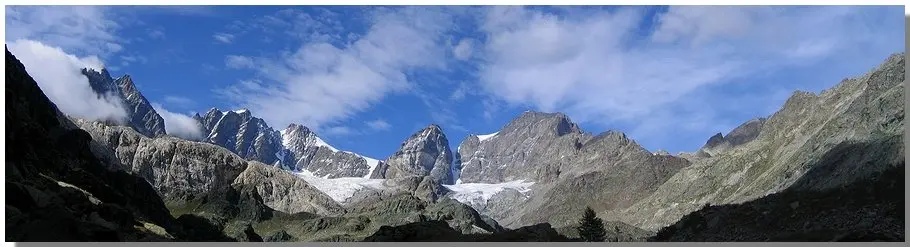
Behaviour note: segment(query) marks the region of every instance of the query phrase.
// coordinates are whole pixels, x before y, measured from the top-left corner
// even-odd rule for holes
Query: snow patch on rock
[[[494,196],[496,194],[506,189],[514,189],[524,194],[530,192],[534,182],[526,182],[523,180],[512,181],[503,183],[490,184],[486,183],[460,183],[460,180],[453,185],[442,185],[452,192],[449,197],[463,203],[471,205],[478,203],[484,203]]]
[[[293,173],[317,189],[321,191],[337,202],[343,203],[354,195],[358,191],[366,189],[377,190],[384,190],[386,187],[383,183],[386,179],[374,179],[350,177],[329,179],[327,178],[318,177],[306,170],[299,172]]]

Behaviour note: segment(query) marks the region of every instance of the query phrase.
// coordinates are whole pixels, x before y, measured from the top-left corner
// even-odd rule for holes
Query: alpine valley
[[[112,76],[108,70],[81,70],[96,93],[116,96],[129,112],[123,121],[91,121],[65,115],[48,99],[16,57],[6,52],[6,241],[578,241],[577,220],[588,206],[603,219],[608,241],[904,241],[904,99],[905,53],[893,54],[863,76],[844,80],[822,93],[794,92],[776,113],[748,121],[729,132],[707,137],[704,146],[690,153],[650,152],[623,132],[588,133],[563,113],[529,111],[518,115],[495,133],[470,136],[460,143],[449,143],[443,126],[431,123],[410,136],[402,136],[400,148],[384,157],[370,157],[333,147],[304,125],[272,126],[248,109],[214,109],[192,116],[203,132],[202,139],[188,140],[169,135],[162,119],[139,89],[130,75]]]

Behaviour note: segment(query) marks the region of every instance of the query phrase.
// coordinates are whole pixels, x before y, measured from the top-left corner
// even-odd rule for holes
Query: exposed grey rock
[[[119,158],[124,170],[128,171],[145,179],[166,199],[183,198],[230,186],[232,182],[247,166],[247,161],[232,153],[220,147],[211,144],[188,141],[172,137],[149,138],[140,134],[129,128],[118,126],[110,126],[97,122],[75,119],[74,122],[81,128],[89,132],[93,137],[114,150],[115,155]]]
[[[331,178],[348,177],[366,177],[370,175],[372,169],[378,166],[380,161],[349,152],[338,150],[326,143],[307,127],[300,125],[292,124],[282,131],[277,131],[268,126],[264,120],[253,116],[249,110],[228,111],[224,112],[214,108],[202,116],[194,116],[204,131],[208,134],[204,141],[224,147],[246,159],[277,166],[290,171],[298,172],[306,170],[319,177]]]
[[[741,204],[707,206],[687,215],[672,225],[661,229],[652,241],[693,242],[768,241],[802,242],[807,241],[827,241],[870,242],[877,241],[900,242],[905,240],[904,191],[905,169],[904,160],[894,166],[864,179],[852,182],[846,186],[819,190],[804,190],[801,186],[791,187],[781,192]],[[852,144],[847,144],[828,153],[827,157],[836,159],[843,155],[842,151],[865,151],[892,145],[897,139],[883,142]],[[824,170],[833,163],[828,162],[813,169]]]
[[[256,188],[265,205],[276,210],[287,213],[292,213],[306,212],[329,216],[341,214],[345,211],[341,206],[325,194],[294,175],[284,170],[256,162],[251,162],[246,170],[241,173],[233,182],[234,187]]]
[[[755,139],[740,146],[696,161],[673,176],[650,196],[624,209],[608,212],[618,219],[649,230],[657,229],[675,222],[684,215],[699,209],[706,204],[716,205],[745,202],[778,192],[793,185],[798,178],[817,182],[801,185],[813,190],[835,188],[886,169],[904,158],[902,142],[897,142],[885,149],[839,152],[840,157],[831,160],[822,157],[839,145],[871,140],[881,140],[902,136],[904,109],[904,59],[903,54],[890,56],[884,64],[859,78],[845,80],[834,87],[819,94],[796,92],[786,102],[782,108],[763,123]],[[818,164],[824,164],[823,172],[806,173]]]
[[[510,212],[508,218],[497,219],[507,226],[520,226],[547,222],[557,227],[561,227],[575,222],[585,207],[589,206],[596,210],[605,210],[626,207],[649,195],[680,169],[689,165],[689,161],[673,156],[654,155],[620,132],[609,131],[596,136],[584,143],[575,156],[570,157],[556,166],[559,170],[556,181],[535,186],[534,191],[526,202],[515,206],[521,210],[517,212]]]
[[[208,112],[202,122],[203,127],[213,126],[211,129],[204,129],[208,134],[204,139],[205,142],[212,143],[225,148],[235,153],[248,160],[254,160],[269,164],[274,164],[280,159],[279,155],[282,150],[280,134],[267,125],[264,120],[252,116],[249,110],[230,111],[216,113],[218,109],[213,109]],[[216,116],[219,120],[213,120]]]
[[[370,175],[372,169],[376,167],[380,161],[364,157],[360,155],[344,151],[340,151],[331,146],[326,143],[307,127],[295,124],[291,124],[284,130],[281,133],[285,147],[289,150],[289,158],[290,164],[286,166],[286,169],[294,171],[308,170],[318,177],[336,178],[341,177],[366,177]]]
[[[767,118],[757,118],[748,121],[735,128],[726,135],[718,133],[708,139],[706,143],[696,154],[696,159],[710,157],[727,151],[732,148],[738,147],[751,141],[758,137]]]
[[[380,165],[378,170],[371,175],[372,178],[383,178],[392,179],[413,176],[431,176],[438,184],[452,184],[455,182],[451,170],[453,158],[447,139],[439,126],[433,124],[414,134],[402,143],[401,148]]]
[[[171,137],[149,138],[141,135],[129,128],[118,126],[108,126],[102,123],[76,119],[76,123],[114,151],[125,171],[138,175],[146,180],[171,204],[178,207],[188,200],[209,192],[223,190],[234,185],[255,188],[266,205],[276,210],[287,213],[307,212],[328,215],[336,215],[343,212],[342,208],[322,192],[315,189],[304,181],[285,171],[253,161],[247,161],[222,147],[207,143],[188,141]]]
[[[126,104],[129,108],[130,123],[141,133],[147,136],[154,137],[166,134],[164,119],[159,115],[144,96],[138,90],[129,75],[124,75],[115,81]]]
[[[521,115],[500,131],[482,141],[476,136],[468,137],[459,148],[459,159],[462,163],[460,182],[501,183],[522,180],[536,182],[528,194],[509,189],[496,193],[485,202],[468,202],[481,212],[492,217],[507,227],[516,227],[546,222],[558,227],[573,223],[586,205],[601,211],[607,208],[623,208],[650,194],[679,169],[690,164],[683,158],[667,155],[654,155],[620,132],[608,131],[596,136],[592,136],[584,132],[563,114],[530,112]]]
[[[165,135],[166,131],[164,121],[153,108],[148,101],[138,90],[129,75],[125,75],[115,80],[111,76],[107,70],[103,68],[100,72],[90,69],[83,69],[82,74],[86,76],[92,89],[97,93],[101,95],[111,95],[122,101],[127,109],[129,126],[146,136],[153,137]]]
[[[46,96],[18,59],[6,50],[5,74],[6,80],[5,141],[11,145],[6,146],[5,165],[5,207],[6,241],[12,242],[97,241],[174,241],[173,233],[179,231],[163,202],[151,186],[142,179],[119,170],[112,170],[93,154],[92,138],[88,133],[75,127]]]
[[[521,180],[540,182],[548,182],[556,178],[559,169],[555,166],[563,161],[576,154],[581,145],[592,137],[582,132],[577,125],[571,122],[568,117],[560,113],[542,113],[528,111],[515,119],[489,139],[481,141],[475,136],[468,137],[459,147],[460,175],[461,181],[465,183],[498,183]]]

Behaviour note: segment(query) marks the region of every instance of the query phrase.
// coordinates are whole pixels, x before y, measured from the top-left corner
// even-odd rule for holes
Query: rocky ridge
[[[258,161],[267,164],[278,166],[290,171],[297,172],[307,171],[317,176],[327,178],[356,177],[369,177],[375,167],[379,166],[379,161],[374,159],[350,152],[338,150],[325,142],[306,126],[291,124],[285,130],[277,131],[268,126],[261,118],[254,117],[250,111],[245,109],[234,111],[222,111],[213,107],[204,116],[194,115],[203,132],[207,134],[203,141],[215,144],[226,148],[246,159]]]
[[[115,96],[124,102],[128,117],[128,125],[136,130],[146,136],[153,137],[161,136],[166,134],[165,124],[163,119],[155,110],[147,100],[136,87],[129,75],[124,75],[114,80],[107,70],[103,68],[100,72],[90,69],[83,69],[82,74],[86,76],[92,89],[97,93],[103,95],[107,94]]]
[[[802,185],[813,192],[842,186],[895,166],[903,160],[903,143],[898,142],[868,150],[840,150],[835,158],[824,157],[841,145],[860,142],[879,141],[902,137],[904,109],[904,54],[894,54],[877,68],[858,78],[846,79],[834,87],[819,94],[796,92],[787,101],[781,109],[765,120],[754,140],[696,161],[691,165],[679,171],[651,195],[629,207],[605,213],[611,217],[647,229],[655,230],[677,221],[684,215],[697,210],[707,204],[715,205],[743,203],[782,191],[795,185],[796,180],[813,181]]]

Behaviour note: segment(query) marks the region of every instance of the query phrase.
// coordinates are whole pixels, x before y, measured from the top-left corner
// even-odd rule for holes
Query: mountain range
[[[161,199],[138,198],[121,191],[123,199],[96,198],[133,214],[133,218],[156,219],[133,222],[85,212],[89,224],[100,224],[94,218],[113,224],[140,224],[139,228],[114,227],[112,239],[164,241],[186,240],[289,241],[516,241],[569,241],[578,235],[573,228],[586,206],[604,218],[611,241],[737,241],[836,240],[866,237],[881,240],[903,240],[903,215],[893,210],[903,206],[903,191],[871,196],[863,200],[851,200],[870,188],[896,188],[894,171],[903,169],[904,53],[895,54],[861,77],[846,79],[822,93],[795,92],[776,113],[747,121],[728,133],[708,137],[704,146],[692,153],[650,152],[625,133],[612,130],[597,134],[584,131],[564,113],[526,111],[492,134],[467,136],[453,152],[442,126],[430,124],[403,140],[399,149],[381,160],[334,148],[308,127],[293,123],[278,131],[246,109],[223,111],[215,108],[193,116],[204,135],[197,141],[168,136],[162,119],[127,74],[115,79],[106,71],[82,70],[96,93],[117,95],[128,108],[129,118],[120,122],[90,121],[60,114],[36,87],[12,55],[7,50],[7,116],[12,106],[37,107],[60,123],[52,127],[82,134],[79,154],[98,164],[97,173],[116,173]],[[741,221],[748,212],[765,221],[787,221],[789,225],[769,230],[750,226],[764,221]],[[70,183],[87,192],[113,194],[117,186]],[[34,89],[13,89],[18,94],[32,93],[10,103],[11,86]],[[46,239],[21,229],[17,239]],[[152,209],[133,209],[140,200],[153,200]],[[17,113],[25,127],[32,121],[45,121]],[[14,135],[7,128],[8,142],[24,140]],[[37,198],[30,186],[21,192]],[[844,201],[846,206],[832,205],[829,201]],[[800,212],[800,217],[789,215],[780,212]],[[21,181],[42,180],[36,175]],[[68,145],[60,144],[51,148],[66,149]]]

